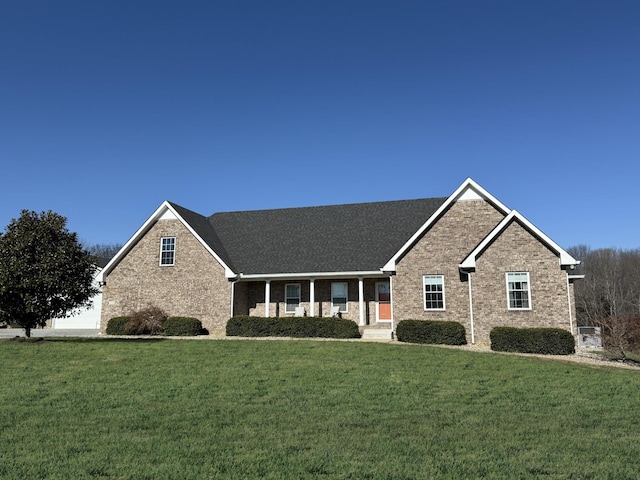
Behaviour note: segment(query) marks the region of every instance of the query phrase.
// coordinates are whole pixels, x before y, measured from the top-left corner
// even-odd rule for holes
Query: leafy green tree
[[[90,298],[99,291],[92,284],[96,268],[96,258],[82,247],[75,233],[69,232],[66,226],[66,218],[50,211],[39,213],[23,210],[20,217],[12,220],[0,237],[0,320],[20,325],[28,338],[31,334],[31,329],[41,326],[45,326],[48,319],[69,316],[79,308],[90,305]]]

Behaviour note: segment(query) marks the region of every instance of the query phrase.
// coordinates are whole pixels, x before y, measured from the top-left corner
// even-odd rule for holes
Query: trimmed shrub
[[[490,331],[491,349],[495,351],[526,353],[557,355],[567,355],[575,353],[575,342],[574,338],[569,331],[557,328],[525,328],[503,327],[495,327]]]
[[[311,338],[360,338],[360,333],[357,324],[350,320],[331,317],[263,317],[237,316],[232,318],[227,322],[226,331],[226,336],[259,337],[267,337],[271,336],[278,337]]]
[[[130,334],[126,327],[126,325],[130,322],[131,318],[130,316],[120,316],[118,317],[114,317],[108,320],[106,330],[106,334],[111,335],[128,335]]]
[[[163,334],[169,336],[193,336],[200,335],[203,329],[201,321],[195,318],[173,316],[167,318],[163,326]]]
[[[125,327],[128,331],[130,335],[160,335],[163,330],[163,325],[168,316],[160,307],[150,306],[146,308],[133,313],[130,320]]]
[[[464,345],[467,343],[465,329],[463,325],[457,322],[448,321],[401,320],[396,327],[396,336],[398,341],[410,343],[436,344],[453,345]]]

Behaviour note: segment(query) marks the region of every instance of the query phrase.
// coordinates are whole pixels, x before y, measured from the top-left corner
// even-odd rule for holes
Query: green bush
[[[396,327],[396,336],[398,341],[412,343],[436,344],[455,345],[462,345],[466,344],[466,334],[464,326],[458,322],[448,321],[401,320]]]
[[[195,336],[200,334],[203,330],[201,321],[195,318],[173,316],[167,318],[163,326],[163,334],[169,336]]]
[[[357,324],[353,321],[339,318],[311,317],[263,317],[237,316],[232,318],[227,322],[226,331],[226,336],[259,337],[267,337],[271,336],[280,337],[311,338],[360,338],[360,333]]]
[[[503,327],[495,327],[490,331],[491,349],[495,351],[560,355],[567,355],[575,353],[575,342],[574,338],[569,331],[557,328],[525,328]]]
[[[111,335],[128,335],[130,334],[126,326],[130,322],[131,318],[130,316],[120,316],[111,318],[107,323],[106,334]]]

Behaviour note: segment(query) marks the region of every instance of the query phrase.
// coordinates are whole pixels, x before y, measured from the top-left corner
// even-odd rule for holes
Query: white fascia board
[[[513,220],[516,220],[535,236],[540,241],[545,244],[553,251],[558,254],[561,266],[574,266],[579,264],[580,262],[576,260],[534,225],[518,212],[513,209],[476,247],[463,261],[459,266],[460,269],[465,271],[474,270],[476,266],[476,260],[478,256],[490,243],[494,241]]]
[[[235,278],[235,274],[222,260],[203,240],[193,229],[175,210],[168,201],[164,201],[156,210],[135,233],[123,246],[109,262],[100,273],[98,280],[104,282],[104,276],[108,275],[110,272],[142,237],[147,233],[154,224],[169,212],[185,226],[190,232],[218,262],[224,268],[226,278]]]
[[[442,213],[458,200],[470,198],[470,197],[483,199],[491,204],[505,215],[507,215],[512,211],[472,179],[468,177],[447,199],[441,206],[420,228],[382,268],[383,271],[395,272],[397,260],[408,250],[423,233],[435,223]]]
[[[316,272],[294,273],[262,274],[243,274],[241,273],[235,278],[239,281],[254,281],[277,280],[311,279],[334,278],[360,278],[387,277],[391,274],[379,271],[354,271],[350,272]]]
[[[110,272],[122,259],[131,249],[132,247],[170,207],[168,202],[164,201],[156,210],[121,248],[112,258],[107,264],[102,271],[100,281],[104,281],[104,276],[108,275]]]

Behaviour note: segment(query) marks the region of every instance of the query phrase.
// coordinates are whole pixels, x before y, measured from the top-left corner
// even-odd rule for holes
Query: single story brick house
[[[576,333],[573,282],[578,277],[571,272],[580,263],[515,210],[506,207],[472,179],[467,179],[448,197],[327,206],[216,213],[206,217],[165,200],[102,271],[103,298],[101,328],[104,333],[109,319],[153,304],[172,315],[197,317],[212,335],[224,335],[227,320],[234,315],[273,316],[301,315],[328,316],[340,311],[341,317],[354,320],[364,329],[380,329],[392,333],[399,320],[410,319],[458,321],[466,328],[468,343],[489,344],[489,332],[494,326],[557,327]]]

